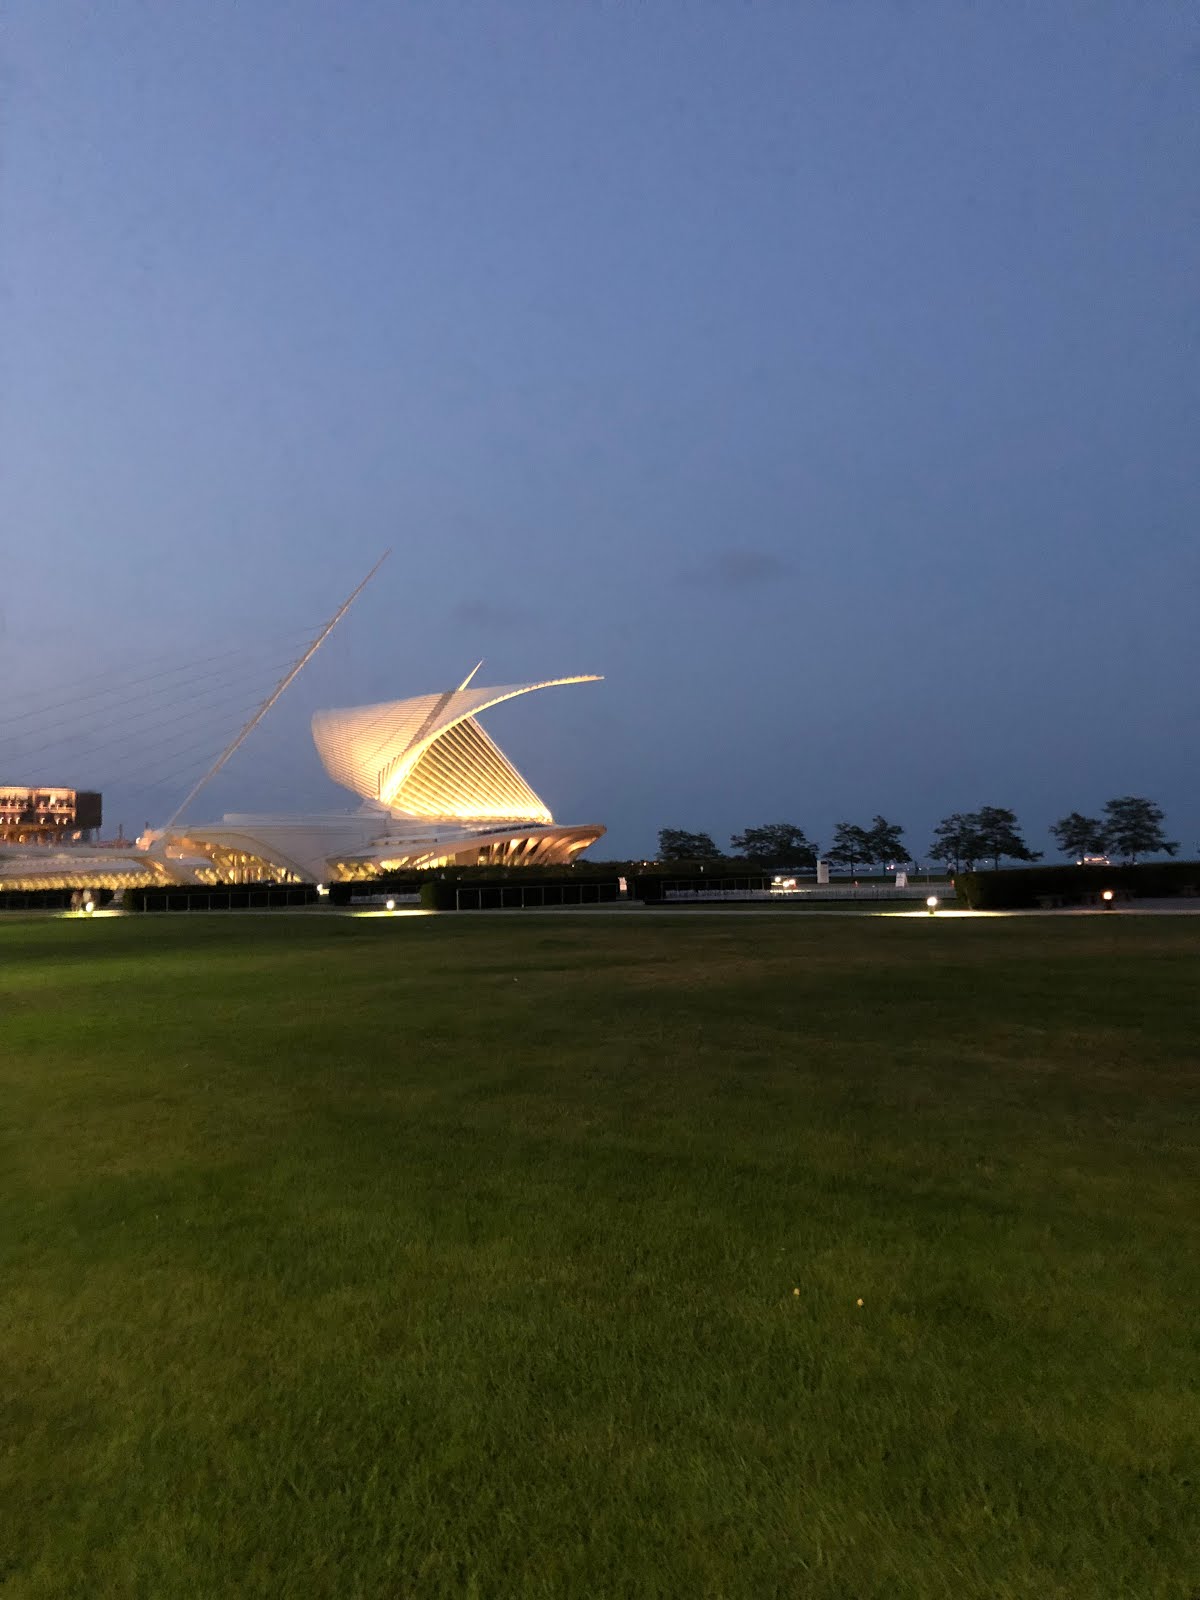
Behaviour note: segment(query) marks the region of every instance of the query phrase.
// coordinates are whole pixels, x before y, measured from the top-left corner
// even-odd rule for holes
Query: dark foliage
[[[801,828],[792,823],[776,823],[746,829],[743,833],[733,835],[730,840],[731,848],[736,855],[770,866],[790,866],[814,868],[817,856],[817,845],[808,839]]]
[[[1200,895],[1200,862],[1164,862],[1108,867],[1086,867],[1066,865],[959,873],[954,880],[959,899],[972,910],[1031,909],[1048,900],[1072,906],[1095,903],[1105,888],[1134,899]]]
[[[1143,797],[1126,796],[1109,800],[1104,807],[1104,831],[1108,850],[1132,864],[1141,855],[1160,853],[1175,856],[1179,843],[1167,839],[1163,829],[1164,813],[1158,805]]]

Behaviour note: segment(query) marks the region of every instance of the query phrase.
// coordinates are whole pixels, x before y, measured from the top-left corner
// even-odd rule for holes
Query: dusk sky
[[[836,820],[897,819],[921,859],[940,816],[985,804],[1013,806],[1038,848],[1052,819],[1129,792],[1158,800],[1185,855],[1200,855],[1200,580],[1197,335],[1200,36],[1193,6],[1167,3],[626,3],[8,0],[0,25],[0,779],[103,788],[108,832],[161,822],[279,667],[390,546],[382,573],[262,728],[189,815],[352,806],[324,776],[306,730],[313,710],[449,688],[482,657],[484,684],[598,671],[605,683],[551,691],[494,711],[485,724],[562,822],[608,824],[594,857],[649,853],[662,825],[728,834],[749,824],[788,820],[827,843]]]

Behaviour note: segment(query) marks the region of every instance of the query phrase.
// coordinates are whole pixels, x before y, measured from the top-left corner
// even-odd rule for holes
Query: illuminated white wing
[[[410,699],[316,713],[311,721],[314,741],[326,771],[334,781],[369,800],[405,815],[520,820],[549,823],[553,820],[547,808],[477,722],[476,715],[497,704],[538,689],[601,680],[594,674],[520,685],[458,689]]]

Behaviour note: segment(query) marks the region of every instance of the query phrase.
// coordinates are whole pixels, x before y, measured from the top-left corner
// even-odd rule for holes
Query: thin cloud
[[[450,614],[452,621],[463,626],[494,631],[517,630],[527,625],[532,615],[528,609],[520,605],[481,599],[462,600],[454,606]]]
[[[730,589],[749,589],[776,581],[792,572],[791,564],[773,551],[749,548],[730,548],[715,552],[698,565],[688,569],[682,574],[683,581],[695,587]]]

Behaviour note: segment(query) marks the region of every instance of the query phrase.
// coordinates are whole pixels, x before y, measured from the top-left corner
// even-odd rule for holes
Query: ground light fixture
[[[1114,906],[1114,891],[1111,889],[1105,889],[1101,896],[1105,910],[1111,910]]]
[[[926,900],[926,905],[931,916],[935,914],[939,903],[937,895],[929,895]]]
[[[86,914],[90,914],[94,912],[95,908],[95,904],[93,900],[89,899],[85,902],[83,909]]]
[[[393,912],[395,909],[395,900],[391,898],[386,900],[385,909],[389,912]]]

